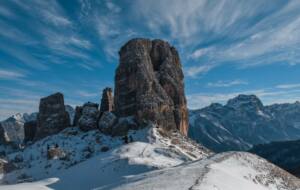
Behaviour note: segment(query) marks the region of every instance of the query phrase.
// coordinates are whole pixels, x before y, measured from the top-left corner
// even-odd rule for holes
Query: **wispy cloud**
[[[182,1],[178,0],[154,1],[149,1],[137,0],[134,5],[139,19],[143,19],[150,30],[158,35],[171,36],[171,40],[177,42],[184,51],[189,54],[188,58],[195,60],[194,65],[187,67],[188,76],[194,77],[201,74],[209,68],[211,69],[223,64],[236,64],[237,67],[245,68],[251,66],[256,66],[270,64],[286,63],[292,65],[300,63],[300,57],[298,45],[300,41],[299,33],[300,27],[300,15],[298,11],[300,3],[296,1],[276,1],[273,3],[258,0],[250,1],[227,0],[217,1],[198,0]]]
[[[18,71],[14,71],[8,70],[0,69],[0,79],[13,79],[22,78],[26,76],[25,74]]]
[[[209,87],[229,87],[239,85],[246,85],[249,83],[247,82],[242,80],[236,79],[237,80],[229,81],[224,81],[220,80],[216,82],[211,82],[206,85]]]
[[[300,88],[300,83],[295,83],[297,84],[281,84],[276,86],[276,88],[285,89],[287,89]]]
[[[81,90],[76,92],[79,96],[84,97],[94,97],[99,96],[99,93],[91,92],[83,91]]]
[[[185,72],[187,76],[191,77],[195,77],[200,74],[203,74],[209,71],[213,68],[214,68],[214,65],[212,65],[206,64],[208,65],[194,66],[187,68]]]

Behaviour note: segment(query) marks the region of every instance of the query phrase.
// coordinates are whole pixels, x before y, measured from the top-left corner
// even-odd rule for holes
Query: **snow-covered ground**
[[[129,132],[128,139],[107,136],[96,130],[83,132],[76,128],[68,128],[56,135],[50,136],[29,146],[22,151],[8,155],[8,160],[14,160],[19,168],[7,174],[0,176],[1,181],[0,190],[38,190],[61,189],[84,190],[92,189],[97,190],[146,190],[150,189],[193,190],[300,190],[300,180],[263,159],[252,154],[240,152],[230,152],[212,155],[213,153],[176,132],[167,135],[153,126],[143,129]],[[48,150],[60,150],[63,154],[49,158]]]
[[[176,166],[186,162],[205,158],[211,154],[211,152],[195,143],[191,142],[186,138],[177,133],[172,134],[172,138],[161,136],[157,128],[153,127],[129,132],[129,144],[124,143],[124,139],[117,137],[114,138],[104,135],[97,130],[84,133],[75,128],[70,128],[65,130],[59,134],[48,137],[28,147],[21,153],[16,153],[9,155],[12,160],[22,155],[23,162],[20,164],[21,168],[1,177],[2,184],[13,184],[18,182],[34,181],[30,183],[24,183],[12,185],[1,185],[0,189],[24,189],[27,187],[30,189],[42,189],[40,187],[52,189],[91,189],[95,188],[110,189],[118,186],[126,180],[126,176],[132,176],[154,170]],[[56,146],[56,143],[69,157],[62,159],[47,159],[47,147]],[[110,149],[106,152],[100,151],[104,146]]]
[[[279,168],[256,156],[248,153],[238,152],[228,152],[219,154],[195,161],[190,161],[174,167],[167,167],[163,169],[151,171],[154,169],[144,161],[144,164],[139,164],[123,159],[116,159],[112,154],[108,153],[104,156],[98,156],[87,161],[79,164],[67,170],[53,178],[36,182],[5,186],[0,187],[1,190],[17,190],[29,189],[33,190],[42,189],[85,189],[106,190],[110,189],[117,190],[147,190],[151,189],[176,190],[295,190],[300,189],[300,184],[299,180]],[[171,162],[164,159],[156,159],[163,165]],[[123,150],[130,147],[126,144]]]
[[[127,181],[112,190],[144,190],[153,189],[176,190],[295,190],[300,189],[300,180],[297,178],[292,176],[284,171],[262,159],[252,154],[241,152],[229,152],[215,155],[206,159],[187,163],[179,166],[151,172],[127,178]]]

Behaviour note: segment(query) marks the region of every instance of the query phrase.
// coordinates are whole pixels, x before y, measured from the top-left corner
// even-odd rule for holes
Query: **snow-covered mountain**
[[[29,114],[27,113],[20,114],[22,113],[18,113],[12,116],[5,120],[0,122],[0,140],[1,144],[7,144],[7,143],[11,144],[18,145],[22,143],[24,139],[24,124],[27,122],[32,121],[36,121],[38,113],[37,112]],[[75,113],[75,111],[73,107],[69,105],[65,105],[65,108],[69,115],[70,121],[71,125],[72,124],[74,119]]]
[[[36,120],[37,114],[37,113],[28,114],[26,113],[22,114],[18,113],[1,122],[0,123],[0,131],[1,144],[10,143],[19,144],[23,142],[24,136],[24,123],[29,121]]]
[[[266,144],[256,145],[251,149],[248,151],[254,153],[262,157],[279,166],[292,173],[295,175],[300,177],[300,140],[295,140],[297,141],[290,141],[274,142]]]
[[[295,190],[300,189],[300,180],[263,159],[249,153],[235,152],[222,153],[214,155],[205,148],[192,142],[177,132],[168,137],[161,134],[158,128],[152,127],[129,132],[129,143],[125,143],[123,138],[106,136],[97,130],[83,132],[75,127],[66,129],[58,134],[43,139],[28,147],[21,153],[15,153],[8,156],[18,169],[13,170],[0,178],[2,183],[13,183],[13,185],[0,185],[0,190],[53,189],[72,189],[76,190],[99,189],[132,189],[161,189],[184,190],[196,189],[205,190],[232,190],[236,189],[279,190]],[[53,149],[56,154],[48,155]],[[14,184],[17,182],[24,182],[26,183]]]
[[[261,144],[274,141],[293,140],[300,139],[300,103],[298,102],[291,104],[276,104],[269,106],[263,106],[262,102],[254,95],[241,95],[229,100],[225,106],[215,103],[202,109],[190,111],[190,120],[189,137],[201,143],[207,147],[217,152],[232,150],[247,150],[256,144]]]

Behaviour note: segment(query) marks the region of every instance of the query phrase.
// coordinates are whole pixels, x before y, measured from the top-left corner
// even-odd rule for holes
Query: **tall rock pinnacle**
[[[110,111],[112,111],[114,106],[113,103],[113,95],[112,88],[111,88],[108,87],[103,90],[101,102],[100,111],[102,113],[106,111],[112,112]]]
[[[118,117],[134,116],[139,123],[142,123],[147,120],[156,123],[158,126],[167,130],[172,130],[176,129],[186,136],[188,129],[188,115],[184,90],[183,74],[179,56],[177,50],[166,42],[161,40],[133,39],[126,43],[121,49],[119,53],[120,57],[120,62],[115,74],[115,110]]]
[[[43,97],[40,101],[39,110],[37,121],[37,130],[36,134],[35,139],[40,139],[46,137],[46,136],[55,134],[66,128],[70,126],[70,121],[68,112],[65,110],[64,99],[63,94],[60,93],[56,93],[44,98]]]

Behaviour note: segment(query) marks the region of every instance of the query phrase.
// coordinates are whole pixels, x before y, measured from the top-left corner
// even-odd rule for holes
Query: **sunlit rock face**
[[[150,121],[167,130],[179,130],[182,134],[186,135],[188,130],[188,115],[184,90],[183,74],[179,56],[177,50],[168,43],[161,40],[137,39],[132,39],[123,46],[119,52],[120,58],[120,62],[115,74],[115,94],[114,98],[115,102],[115,108],[117,116],[121,117],[134,116],[138,123],[142,124],[146,121]]]

